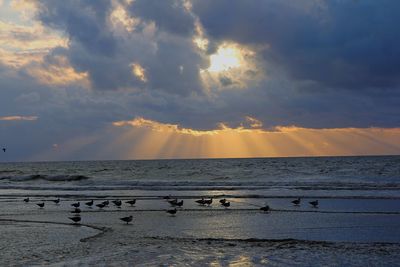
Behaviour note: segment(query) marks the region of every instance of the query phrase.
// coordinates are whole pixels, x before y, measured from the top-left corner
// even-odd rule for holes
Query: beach
[[[315,265],[344,266],[398,266],[400,261],[400,197],[395,169],[376,182],[359,183],[358,188],[354,186],[354,179],[329,177],[329,184],[318,181],[288,183],[285,179],[272,179],[267,175],[249,183],[233,176],[216,179],[212,176],[190,179],[182,168],[182,164],[198,168],[199,164],[204,164],[211,168],[219,168],[222,162],[208,161],[172,162],[159,161],[143,163],[142,170],[151,167],[157,169],[158,177],[152,181],[133,178],[104,177],[95,181],[94,175],[86,173],[85,179],[73,179],[49,178],[52,171],[36,164],[35,171],[40,170],[44,179],[19,174],[11,178],[10,173],[2,174],[0,197],[1,265],[26,266],[39,265],[62,266],[252,266],[310,266]],[[265,166],[260,165],[260,160],[241,160],[241,164],[254,163],[248,167],[242,167],[245,171],[254,173],[270,164],[271,160],[261,160]],[[169,182],[153,164],[167,166],[169,171],[187,177]],[[81,222],[74,224],[68,217],[73,217],[71,204],[79,202]],[[167,200],[176,199],[185,201],[174,216],[165,211],[174,208]],[[202,198],[213,199],[212,205],[200,205],[194,201]],[[119,219],[131,215],[134,219],[128,225]],[[352,166],[371,159],[342,159],[353,161]],[[234,166],[239,160],[225,160],[224,166]],[[101,208],[94,206],[106,200],[110,202],[108,207]],[[383,165],[400,159],[395,157],[381,160]],[[229,207],[223,207],[219,201],[224,198],[231,203]],[[82,169],[90,163],[79,163],[73,167]],[[292,201],[298,197],[302,198],[300,205],[293,205]],[[122,200],[121,208],[114,205],[112,200]],[[132,199],[137,200],[133,207],[125,202]],[[318,207],[313,207],[309,202],[318,199]],[[266,205],[271,208],[267,213],[259,209]],[[94,199],[94,204],[91,208],[84,204]],[[279,164],[286,166],[287,162],[278,160]],[[2,165],[3,172],[11,166]],[[52,201],[60,197],[59,205]],[[41,209],[37,204],[43,202],[45,206]],[[30,168],[31,175],[39,175]],[[136,166],[137,162],[123,164]],[[56,162],[54,169],[60,170]],[[29,196],[29,202],[22,201]],[[349,170],[343,177],[350,175]],[[357,174],[356,168],[351,174]],[[360,181],[366,177],[357,177]]]

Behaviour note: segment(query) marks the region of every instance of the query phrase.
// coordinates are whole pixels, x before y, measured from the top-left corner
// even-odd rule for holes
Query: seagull
[[[81,209],[77,208],[76,208],[72,211],[70,212],[73,213],[77,214],[81,213]]]
[[[319,203],[318,204],[318,200],[314,200],[316,201],[311,201],[308,203],[314,207],[312,208],[317,208]]]
[[[125,224],[129,224],[129,221],[130,223],[133,219],[133,216],[132,215],[128,217],[125,217],[119,219],[123,221],[127,223]]]
[[[205,205],[205,201],[204,198],[202,198],[199,200],[194,201],[200,205]]]
[[[204,204],[207,204],[209,206],[212,204],[213,200],[213,198],[211,198],[207,200],[204,200]]]
[[[225,198],[218,201],[223,205],[225,203],[226,203],[227,200]]]
[[[75,203],[72,204],[70,205],[76,208],[78,208],[80,206],[80,202]]]
[[[176,206],[181,207],[183,206],[183,200],[179,201],[175,200],[177,201],[169,202],[172,206]]]
[[[60,202],[60,198],[53,200],[53,201],[57,206]]]
[[[30,201],[29,196],[27,199],[26,197],[23,201],[26,203],[28,203]]]
[[[122,203],[120,200],[116,200],[111,202],[115,203],[113,204],[119,208],[121,207]]]
[[[175,208],[176,209],[167,210],[166,212],[172,215],[175,215],[177,213],[177,209]]]
[[[221,204],[226,208],[230,206],[230,202],[225,202],[221,203]]]
[[[301,201],[301,200],[302,199],[298,198],[290,202],[296,206],[300,205]]]
[[[37,203],[37,205],[41,208],[43,208],[45,204],[44,202],[40,203]]]
[[[266,212],[270,211],[270,207],[267,205],[266,205],[262,207],[261,206],[260,210]]]
[[[108,206],[109,205],[109,201],[107,200],[105,201],[104,201],[101,203],[105,205],[103,206]]]
[[[86,206],[91,207],[93,204],[94,203],[92,199],[91,201],[85,203]]]
[[[81,217],[80,216],[77,216],[73,217],[67,217],[71,220],[75,223],[75,224],[81,221]]]
[[[104,203],[100,203],[100,204],[95,205],[101,209],[105,207],[106,205]]]
[[[135,205],[136,201],[136,199],[133,199],[128,201],[124,202],[131,205],[131,206]]]
[[[172,205],[176,205],[176,204],[178,201],[178,199],[174,199],[172,200],[168,200],[168,202]]]
[[[6,148],[2,148],[3,152],[6,152]]]

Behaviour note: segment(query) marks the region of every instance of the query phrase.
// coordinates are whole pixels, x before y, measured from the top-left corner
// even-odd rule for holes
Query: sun
[[[210,65],[208,69],[206,69],[210,72],[218,72],[227,71],[231,69],[240,67],[241,65],[241,59],[242,57],[241,52],[239,49],[232,45],[223,45],[218,48],[218,49],[216,53],[210,56]]]

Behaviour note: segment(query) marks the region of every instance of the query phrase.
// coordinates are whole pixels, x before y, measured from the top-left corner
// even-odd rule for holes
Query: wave
[[[89,177],[82,175],[57,175],[53,176],[49,175],[33,174],[35,175],[21,176],[6,176],[0,177],[0,180],[6,180],[16,182],[20,182],[31,181],[40,180],[56,182],[73,181],[77,181],[89,179],[91,177]]]
[[[353,244],[373,246],[393,246],[400,247],[400,244],[397,242],[349,242],[342,241],[338,242],[333,241],[317,240],[293,239],[294,238],[273,239],[251,238],[243,238],[245,239],[237,238],[201,238],[181,237],[159,236],[152,236],[147,238],[155,240],[179,241],[200,242],[205,242],[209,243],[214,242],[218,243],[221,242],[249,243],[261,243],[278,244],[293,245],[297,244],[316,245],[320,245],[324,246],[329,245],[344,244]]]
[[[245,190],[280,189],[303,190],[400,190],[400,183],[366,182],[362,183],[342,182],[284,182],[276,181],[272,182],[252,181],[231,181],[229,177],[220,177],[202,181],[184,180],[177,181],[165,180],[133,180],[117,178],[112,178],[90,177],[83,175],[51,175],[33,174],[35,175],[17,176],[4,176],[0,177],[0,181],[5,180],[13,182],[30,181],[39,181],[41,180],[54,182],[67,181],[91,180],[91,182],[85,183],[85,186],[114,187],[118,188],[123,187],[134,189],[163,190],[203,190],[207,189],[220,190]]]

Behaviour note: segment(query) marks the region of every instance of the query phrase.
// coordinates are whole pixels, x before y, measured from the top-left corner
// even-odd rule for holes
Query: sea
[[[400,156],[357,156],[353,157],[324,157],[213,159],[147,160],[101,161],[29,162],[0,162],[0,233],[4,239],[0,243],[3,255],[0,261],[1,265],[108,266],[316,266],[320,265],[339,266],[400,266]],[[79,228],[68,220],[72,204],[80,201],[82,221]],[[120,207],[111,205],[103,209],[85,206],[84,203],[92,200],[97,203],[107,200],[121,200],[125,204]],[[184,207],[175,207],[168,202],[173,199],[184,200]],[[118,218],[133,215],[132,224],[125,225]],[[213,199],[212,205],[199,205],[196,200],[203,199]],[[220,205],[221,198],[230,202],[229,208]],[[177,215],[170,215],[165,211],[177,208]],[[124,202],[133,199],[138,201],[132,207]],[[301,205],[293,205],[292,200],[301,198]],[[314,207],[308,203],[318,199],[318,206]],[[42,202],[46,204],[45,208],[40,208],[35,205]],[[259,210],[266,205],[271,209],[266,212]],[[52,201],[58,198],[62,201],[56,206]],[[29,197],[29,203],[22,202]]]

